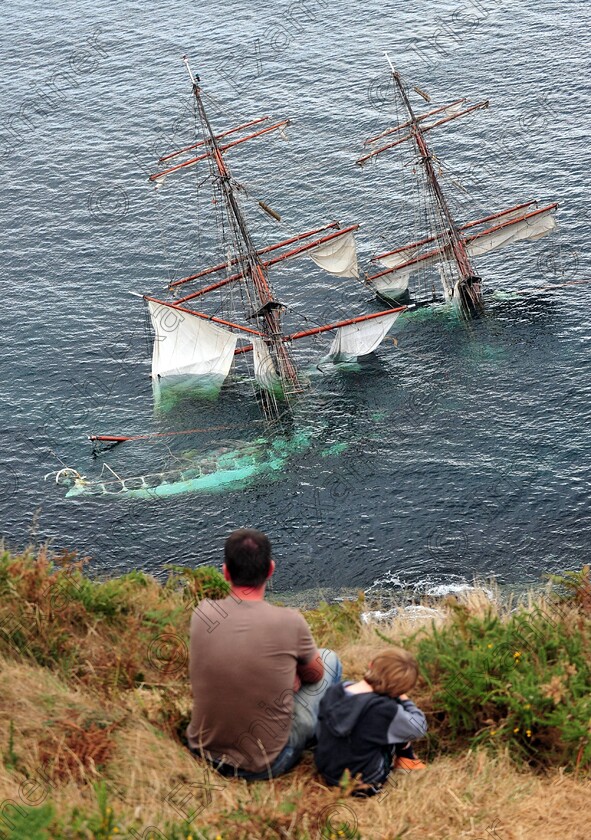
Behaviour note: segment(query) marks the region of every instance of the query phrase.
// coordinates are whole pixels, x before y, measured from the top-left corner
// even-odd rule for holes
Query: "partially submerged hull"
[[[65,498],[84,496],[138,499],[164,498],[187,493],[214,493],[240,489],[260,480],[262,476],[280,476],[285,465],[291,457],[309,448],[313,438],[311,432],[298,432],[287,438],[277,438],[271,441],[261,437],[252,443],[236,444],[234,448],[224,447],[210,451],[201,458],[181,469],[153,473],[127,478],[89,480],[73,470],[61,470],[57,481],[70,487]]]

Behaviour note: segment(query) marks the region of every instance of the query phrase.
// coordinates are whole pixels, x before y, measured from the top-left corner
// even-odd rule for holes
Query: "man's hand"
[[[324,666],[320,655],[318,652],[306,665],[298,664],[296,668],[296,674],[300,679],[302,683],[315,683],[320,681],[324,675]]]

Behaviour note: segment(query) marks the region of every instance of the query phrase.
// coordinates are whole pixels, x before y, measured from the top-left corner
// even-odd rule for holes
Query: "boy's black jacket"
[[[388,743],[388,730],[400,707],[398,701],[387,696],[374,693],[351,694],[346,692],[343,683],[330,687],[321,702],[316,733],[318,742],[315,752],[316,766],[329,785],[337,785],[347,768],[352,777],[360,775],[364,782],[370,784],[383,783],[389,774],[393,745]]]

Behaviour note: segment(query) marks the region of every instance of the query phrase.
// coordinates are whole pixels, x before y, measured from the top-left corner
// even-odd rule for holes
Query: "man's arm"
[[[316,650],[309,662],[305,664],[298,663],[296,667],[296,677],[300,679],[302,683],[315,683],[320,681],[324,675],[324,667],[320,653]]]

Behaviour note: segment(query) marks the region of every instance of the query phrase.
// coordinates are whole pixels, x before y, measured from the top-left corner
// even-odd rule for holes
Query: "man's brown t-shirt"
[[[272,605],[263,601],[246,601],[231,596],[219,601],[203,601],[193,611],[190,634],[190,675],[193,698],[192,718],[186,732],[191,748],[204,751],[211,757],[251,772],[265,771],[287,743],[293,709],[294,681],[297,664],[309,664],[316,652],[316,646],[306,621],[297,610]]]

